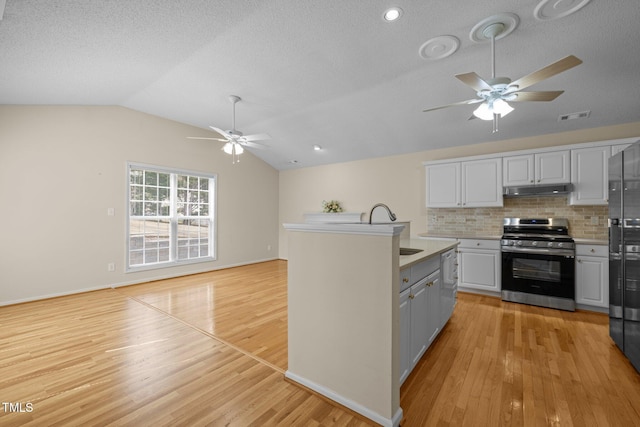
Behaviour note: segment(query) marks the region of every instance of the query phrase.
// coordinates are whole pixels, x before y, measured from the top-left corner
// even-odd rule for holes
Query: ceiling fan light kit
[[[244,147],[263,148],[266,146],[253,142],[259,140],[267,140],[272,138],[267,134],[263,134],[245,135],[235,127],[235,105],[242,99],[238,96],[234,95],[230,95],[228,98],[232,105],[232,130],[225,130],[212,126],[208,126],[214,131],[221,135],[224,138],[196,137],[188,137],[188,139],[198,139],[220,141],[225,142],[222,148],[222,151],[232,156],[232,164],[239,162],[238,156],[244,152]]]
[[[484,19],[474,26],[469,35],[472,41],[480,42],[489,40],[491,44],[491,79],[484,79],[474,72],[455,75],[456,78],[476,91],[477,98],[423,110],[425,112],[433,111],[454,106],[482,103],[473,111],[473,117],[477,117],[483,120],[493,120],[493,132],[498,132],[498,119],[505,116],[515,109],[507,103],[509,102],[542,101],[551,101],[560,95],[564,91],[545,91],[521,92],[526,88],[578,65],[582,63],[576,56],[570,55],[543,68],[514,81],[507,77],[495,77],[495,41],[508,35],[519,25],[519,17],[511,13],[502,13]],[[557,5],[563,2],[558,0]]]

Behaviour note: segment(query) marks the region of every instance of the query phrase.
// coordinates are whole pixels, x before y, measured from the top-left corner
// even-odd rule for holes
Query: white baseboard
[[[4,301],[0,301],[0,306],[6,306],[48,299],[66,296],[101,290],[107,289],[111,289],[111,285],[105,285],[97,287],[86,288],[63,292],[43,295],[15,300]]]
[[[399,427],[403,414],[402,408],[398,408],[398,409],[392,418],[387,418],[333,391],[321,385],[295,374],[288,370],[285,373],[285,377],[306,387],[360,414],[385,427]]]
[[[177,274],[168,272],[164,274],[160,274],[156,276],[148,276],[142,279],[121,282],[108,284],[95,287],[77,289],[63,292],[47,294],[14,300],[0,301],[0,307],[48,299],[78,294],[100,290],[109,289],[138,284],[189,275],[203,273],[225,269],[275,260],[280,259],[277,257],[264,259],[241,263],[231,264],[209,268],[198,269],[187,272],[182,272]]]

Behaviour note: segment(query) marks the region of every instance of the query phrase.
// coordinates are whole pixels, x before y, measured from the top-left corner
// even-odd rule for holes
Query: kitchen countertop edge
[[[401,269],[409,267],[422,261],[445,252],[456,247],[459,243],[456,241],[441,239],[410,239],[408,240],[401,240],[400,245],[402,247],[421,249],[421,252],[411,255],[400,255],[399,267]]]
[[[423,238],[440,239],[470,239],[493,240],[500,240],[502,236],[500,235],[479,234],[471,233],[446,233],[444,234],[427,232],[418,234],[418,236]]]

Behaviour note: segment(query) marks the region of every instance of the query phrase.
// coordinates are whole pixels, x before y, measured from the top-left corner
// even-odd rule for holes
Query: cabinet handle
[[[534,183],[534,180],[531,180],[530,183]]]
[[[414,295],[412,294],[410,294],[409,297],[409,299],[414,299]]]
[[[590,252],[593,253],[595,252],[595,249],[593,248],[591,248]]]
[[[582,260],[580,259],[579,258],[577,262],[579,263],[582,263]]]
[[[478,241],[476,245],[479,246],[480,246],[480,243]]]
[[[428,286],[430,287],[433,286],[434,282],[428,282],[427,285]]]
[[[538,183],[541,182],[541,179],[538,179],[537,181]]]
[[[409,279],[405,277],[404,279],[403,277],[403,282],[406,283],[410,280]]]

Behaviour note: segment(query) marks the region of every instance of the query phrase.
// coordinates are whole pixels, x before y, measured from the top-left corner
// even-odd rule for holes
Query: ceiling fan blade
[[[228,139],[232,139],[230,134],[223,130],[215,127],[214,126],[210,126],[208,127],[218,133],[224,137]]]
[[[187,137],[187,139],[204,140],[210,140],[226,142],[227,141],[226,139],[218,138],[200,137]]]
[[[446,108],[461,105],[467,105],[482,102],[485,100],[481,99],[469,99],[471,100],[467,100],[454,103],[446,105],[435,107],[423,110],[423,112],[428,112],[432,111]]]
[[[261,134],[256,134],[243,136],[243,140],[246,141],[266,140],[270,140],[271,139],[270,135],[263,133]]]
[[[244,146],[261,149],[264,149],[269,148],[266,145],[249,141],[240,141],[239,143]]]
[[[517,102],[540,101],[551,101],[561,95],[565,91],[537,91],[533,92],[514,92],[517,96],[516,98],[507,102]]]
[[[468,73],[455,75],[455,77],[478,92],[482,90],[490,90],[492,89],[491,85],[484,80],[478,75],[474,72]]]
[[[582,63],[582,60],[572,55],[570,55],[543,68],[510,83],[509,86],[517,86],[519,91],[530,86],[576,66]]]

